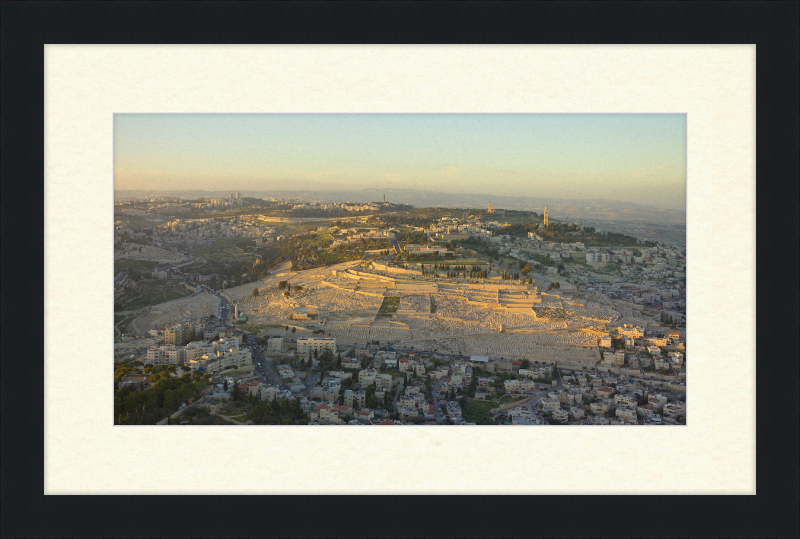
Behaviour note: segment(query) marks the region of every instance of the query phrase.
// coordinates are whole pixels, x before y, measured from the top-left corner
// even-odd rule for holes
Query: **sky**
[[[575,199],[603,198],[684,210],[686,201],[686,115],[680,114],[115,114],[114,119],[114,189],[240,191],[269,190],[386,188]]]

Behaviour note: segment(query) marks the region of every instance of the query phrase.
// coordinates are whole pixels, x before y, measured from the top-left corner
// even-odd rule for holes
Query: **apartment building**
[[[272,337],[267,340],[267,352],[281,352],[283,344],[283,339],[280,337]]]
[[[647,404],[642,406],[637,407],[637,415],[647,417],[652,417],[657,411],[652,405]]]
[[[657,410],[662,410],[667,403],[667,398],[660,394],[653,394],[648,397],[648,404]]]
[[[320,352],[327,348],[336,353],[336,338],[299,338],[297,341],[297,354],[300,355],[315,351]]]
[[[253,370],[255,367],[252,360],[252,356],[249,350],[245,349],[231,348],[232,349],[219,351],[216,354],[216,359],[209,362],[206,368],[211,372],[217,373],[230,368],[241,368]]]
[[[374,377],[374,382],[376,385],[377,389],[391,389],[392,385],[392,376],[388,374],[379,374]]]
[[[447,415],[453,418],[462,418],[462,411],[460,405],[455,401],[446,401],[445,406]]]
[[[669,360],[665,358],[657,355],[654,359],[654,365],[657,370],[669,369],[671,364]]]
[[[314,407],[311,411],[310,416],[310,420],[322,424],[343,424],[343,420],[340,416],[340,410],[336,407],[325,404],[321,404]]]
[[[369,368],[359,371],[358,378],[358,382],[362,387],[366,387],[374,383],[378,373],[375,369]]]
[[[635,407],[631,408],[626,406],[621,406],[616,409],[615,414],[617,418],[627,421],[637,421],[637,412]]]
[[[609,401],[605,400],[601,401],[594,402],[590,404],[590,409],[594,414],[599,415],[603,415],[608,411],[609,407]]]
[[[171,327],[165,328],[165,343],[168,344],[180,346],[187,344],[189,342],[193,328],[191,323],[183,323]]]
[[[598,399],[609,399],[614,392],[614,389],[610,387],[606,386],[602,386],[597,388],[596,392]]]
[[[186,347],[184,360],[186,364],[200,358],[205,355],[212,354],[215,352],[215,347],[213,343],[201,342],[191,342]]]
[[[637,405],[637,400],[635,396],[630,394],[620,394],[615,396],[614,400],[616,405],[619,407],[631,407],[635,409]]]
[[[551,398],[549,397],[544,399],[540,402],[540,406],[541,410],[545,413],[552,412],[556,410],[560,409],[561,405],[560,401],[556,398]]]
[[[260,387],[259,396],[262,401],[267,401],[271,402],[277,399],[279,390],[278,386],[270,385],[266,385],[262,384]]]
[[[603,354],[604,360],[614,366],[620,366],[624,365],[625,361],[625,350],[619,350],[614,352],[607,352]]]
[[[355,390],[347,389],[344,394],[344,402],[345,406],[356,409],[365,408],[366,394],[364,390]]]
[[[677,417],[685,414],[685,407],[683,403],[677,402],[673,402],[664,405],[662,409],[663,415],[667,417]]]
[[[563,423],[567,422],[569,419],[569,414],[560,407],[552,411],[552,418],[556,421]]]
[[[163,345],[165,346],[154,347],[147,350],[146,355],[145,364],[160,365],[183,365],[186,357],[186,351],[183,347],[171,345]]]

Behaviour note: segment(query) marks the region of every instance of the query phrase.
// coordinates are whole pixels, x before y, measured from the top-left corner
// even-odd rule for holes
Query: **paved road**
[[[310,391],[322,375],[319,373],[314,372],[307,375],[306,389],[306,393],[310,395]]]
[[[401,389],[404,387],[404,383],[398,383],[396,389],[393,401],[393,407],[394,413],[398,413],[398,407],[397,403]]]
[[[437,423],[441,423],[444,419],[440,406],[439,401],[439,396],[441,381],[437,380],[432,389],[434,412],[434,416]]]
[[[126,321],[130,319],[130,315],[126,315],[126,317],[117,322],[114,327],[116,334],[116,338],[121,338],[122,334],[118,327],[121,323]]]
[[[227,324],[227,320],[230,309],[228,301],[218,292],[216,292],[215,295],[220,301],[218,316],[219,321],[223,325]],[[223,307],[225,307],[228,306],[228,311],[223,313]]]
[[[258,352],[263,369],[263,373],[261,375],[264,381],[268,380],[272,383],[280,387],[282,383],[273,364],[271,359],[267,359],[264,355],[263,346],[257,346],[256,348]]]

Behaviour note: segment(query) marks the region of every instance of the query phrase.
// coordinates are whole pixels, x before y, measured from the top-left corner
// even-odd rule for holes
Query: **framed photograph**
[[[23,470],[38,463],[41,481],[30,492],[32,504],[58,521],[24,522],[10,515],[4,502],[3,526],[11,535],[93,533],[79,512],[68,511],[63,501],[76,495],[102,495],[107,507],[154,507],[149,495],[217,495],[216,498],[196,498],[197,509],[228,499],[219,495],[275,495],[270,500],[292,519],[276,518],[271,532],[278,535],[303,535],[300,509],[290,509],[297,499],[279,495],[433,495],[429,500],[445,500],[445,495],[469,495],[457,499],[476,516],[479,504],[498,513],[480,526],[448,528],[423,518],[395,529],[376,528],[379,517],[387,516],[384,509],[364,528],[370,535],[534,535],[534,525],[517,511],[529,511],[530,499],[557,514],[572,519],[562,504],[579,503],[583,513],[600,519],[597,497],[577,499],[570,496],[617,495],[612,499],[636,507],[639,515],[630,521],[633,535],[792,535],[789,523],[797,508],[786,504],[797,498],[774,466],[782,465],[784,474],[798,469],[789,463],[791,440],[779,447],[775,442],[775,417],[792,424],[796,406],[781,415],[779,403],[784,396],[796,399],[796,388],[787,387],[798,367],[781,363],[787,376],[774,382],[779,394],[763,386],[761,356],[778,351],[773,341],[759,339],[756,349],[756,309],[778,309],[782,298],[769,291],[756,295],[755,271],[793,289],[776,268],[771,275],[756,264],[756,227],[777,225],[778,216],[764,213],[760,205],[756,219],[756,187],[776,208],[790,206],[780,193],[796,193],[796,186],[755,183],[757,166],[796,177],[796,104],[787,117],[775,113],[797,90],[796,74],[789,77],[776,52],[793,52],[796,60],[797,32],[782,23],[796,6],[715,8],[722,17],[739,21],[739,34],[718,28],[710,45],[707,38],[681,41],[665,30],[640,41],[640,30],[633,30],[635,45],[596,45],[613,39],[608,34],[589,34],[569,41],[585,45],[522,44],[536,40],[514,20],[539,8],[517,4],[484,12],[484,3],[459,8],[436,3],[422,8],[404,7],[408,24],[426,11],[430,17],[461,13],[462,22],[485,20],[486,12],[517,29],[516,39],[495,35],[490,28],[479,39],[494,44],[467,44],[475,41],[459,31],[435,45],[432,30],[418,40],[421,44],[402,44],[401,34],[390,33],[384,40],[357,31],[348,37],[328,29],[315,39],[281,29],[287,21],[306,21],[312,28],[346,8],[316,3],[313,15],[284,4],[136,4],[94,9],[96,21],[114,15],[143,23],[159,16],[194,13],[198,20],[255,20],[254,15],[268,16],[271,44],[255,44],[264,29],[247,23],[238,37],[224,31],[209,39],[227,44],[180,44],[195,41],[154,27],[146,38],[134,32],[134,24],[112,37],[101,29],[91,39],[68,39],[66,20],[77,20],[77,7],[51,5],[55,9],[46,15],[36,5],[4,7],[4,35],[14,39],[36,59],[43,75],[30,84],[40,84],[42,99],[23,110],[34,111],[44,103],[42,131],[26,131],[19,114],[4,118],[4,133],[13,126],[20,139],[32,149],[44,141],[44,163],[40,170],[15,158],[3,159],[4,178],[12,169],[33,178],[37,170],[44,175],[43,189],[29,196],[43,196],[44,342],[42,378],[44,431],[27,438],[44,452],[29,451],[27,456],[7,444],[9,427],[27,431],[18,417],[3,422],[3,458],[10,454]],[[510,353],[499,338],[532,331],[575,334],[575,338],[594,339],[601,365],[560,352],[553,371],[569,400],[569,390],[581,387],[584,367],[629,375],[612,383],[625,385],[634,375],[629,357],[635,357],[641,378],[651,378],[642,359],[668,358],[666,347],[692,340],[691,387],[684,408],[685,426],[656,426],[650,415],[664,417],[666,413],[638,414],[638,407],[658,405],[631,403],[632,417],[614,420],[649,424],[608,426],[478,426],[464,379],[467,368],[486,357],[498,364],[510,359],[509,377],[493,376],[492,388],[515,394],[523,359],[545,356]],[[312,403],[316,390],[322,404],[341,371],[338,340],[357,358],[358,350],[368,350],[369,362],[384,352],[375,376],[396,374],[404,383],[424,379],[382,368],[412,351],[436,352],[441,356],[421,362],[427,376],[448,353],[448,372],[429,390],[432,422],[476,423],[462,428],[446,425],[395,425],[376,429],[317,425],[314,427],[274,424],[269,426],[187,425],[164,429],[154,424],[166,419],[199,424],[203,418],[182,419],[208,392],[230,390],[230,409],[207,410],[227,422],[259,423],[258,404],[238,408],[233,394],[245,378],[292,393],[292,383]],[[618,221],[567,210],[548,199],[609,199],[610,185],[575,182],[568,187],[556,175],[562,165],[572,178],[587,163],[595,169],[606,159],[614,177],[624,179],[612,187],[633,201],[675,200],[668,210],[680,211],[678,177],[685,183],[685,289],[671,286],[637,291],[643,310],[659,312],[654,322],[675,325],[642,338],[668,339],[663,345],[645,341],[631,343],[637,354],[623,352],[623,365],[614,365],[618,335],[610,324],[621,323],[624,331],[638,323],[608,318],[595,293],[618,295],[624,300],[623,291],[602,283],[597,269],[620,277],[634,256],[659,274],[679,255],[664,240],[628,228],[604,227],[599,222]],[[540,141],[520,134],[502,142],[511,125],[458,127],[442,132],[442,146],[412,136],[429,129],[437,119],[676,118],[685,150],[682,163],[658,147],[665,137],[651,139],[648,131],[632,127],[615,140],[613,130],[603,129],[593,150],[594,161],[579,155],[550,162],[557,155],[562,127],[539,128]],[[431,168],[454,201],[428,203],[410,194],[395,199],[257,194],[259,177],[251,189],[244,164],[253,159],[259,169],[292,162],[275,175],[287,186],[283,191],[320,190],[338,165],[352,185],[336,184],[336,189],[378,189],[393,183],[401,191],[413,175],[421,192],[432,172],[413,168],[427,151]],[[318,122],[324,119],[359,120],[351,129],[314,126],[319,139],[310,138],[308,125],[297,129],[292,147],[291,128],[277,127],[269,145],[261,138],[263,131],[250,131],[239,125],[213,141],[209,133],[225,133],[223,127],[208,131],[202,123],[223,118],[237,125],[261,118]],[[183,529],[153,518],[148,529],[122,525],[126,535],[249,535],[257,524],[233,524],[224,530],[206,511]],[[495,336],[467,343],[463,337],[421,334],[428,327],[412,321],[415,314],[438,314],[443,326],[459,324],[460,335],[468,335],[468,320],[448,315],[469,304],[475,325],[492,323]],[[117,392],[127,386],[157,384],[135,372],[116,372],[142,355],[143,375],[155,374],[176,387],[140,412]],[[314,221],[315,228],[307,231],[301,219],[321,217],[304,214],[331,210],[348,212],[347,219],[390,215],[390,204],[403,220],[369,228],[349,225],[343,233]],[[242,350],[239,342],[186,360],[187,347],[200,329],[231,331],[221,337],[254,339],[259,349]],[[583,243],[583,261],[549,265],[537,259],[551,258],[545,242]],[[360,299],[353,309],[321,304],[322,287],[347,290],[347,280],[356,281]],[[318,259],[341,254],[331,247],[334,241],[364,240],[369,260]],[[312,244],[311,231],[325,244],[297,246],[302,256],[268,260],[274,244],[291,243],[294,233]],[[405,270],[418,279],[393,277],[394,291],[398,284],[437,288],[436,293],[390,294],[381,274]],[[491,314],[468,285],[506,283],[496,289]],[[425,118],[406,138],[392,125],[373,128],[369,122]],[[381,410],[377,384],[356,378],[370,369],[369,363],[352,371],[360,386],[350,391],[370,390],[378,405],[358,408]],[[637,237],[636,254],[623,245],[599,245],[609,232]],[[436,231],[430,223],[410,223],[411,210],[438,207]],[[704,524],[693,505],[730,514],[725,524]],[[20,94],[8,93],[5,80],[25,74],[19,60],[4,71],[4,99],[24,103]],[[783,126],[782,140],[768,139],[773,149],[757,148],[755,135]],[[44,32],[25,37],[7,21],[35,20]],[[657,16],[677,21],[708,5],[675,7]],[[652,496],[698,520],[676,518],[676,513],[645,508]],[[21,377],[32,364],[4,361],[4,392],[10,374]],[[378,341],[376,351],[355,339],[359,318],[368,318],[366,341]],[[769,322],[796,335],[796,298],[787,319]],[[282,338],[280,354],[262,374],[271,339]],[[780,88],[770,85],[772,100],[760,100],[756,117],[756,88],[781,79]],[[205,193],[148,193],[124,198],[117,191],[195,191],[201,178]],[[657,15],[655,6],[640,12],[628,6],[631,22],[650,20]],[[361,21],[369,23],[392,6],[359,9]],[[310,332],[309,340],[337,338],[336,349],[312,342],[300,343],[296,332]],[[181,345],[185,370],[155,355],[175,353]],[[558,403],[571,423],[582,403]],[[592,133],[588,123],[563,136],[564,142]],[[504,163],[528,168],[514,185]],[[265,421],[301,418],[269,408]],[[437,261],[427,268],[425,256],[452,256],[456,267]],[[468,246],[471,231],[491,233],[481,245]],[[507,411],[499,397],[488,411],[492,420]],[[500,236],[504,251],[490,261],[492,238]],[[575,534],[550,524],[541,526],[545,535]],[[540,195],[527,188],[547,172],[551,185],[539,184]],[[452,146],[460,137],[478,136],[474,152],[467,144]],[[439,288],[464,292],[463,301],[441,296]],[[252,219],[240,217],[238,208],[264,208]],[[410,155],[393,163],[389,157],[399,144]],[[588,8],[574,17],[589,17],[592,8],[612,17],[610,6]],[[226,380],[225,372],[252,366],[252,372]],[[696,20],[686,28],[694,36],[708,29]],[[582,234],[576,241],[561,241],[553,232]],[[663,319],[664,301],[676,303],[672,318]],[[556,410],[530,409],[528,422]],[[639,240],[653,241],[649,264]],[[432,351],[419,346],[422,338],[440,341]],[[464,262],[490,266],[480,276]],[[504,501],[516,510],[507,518],[501,516]],[[20,349],[4,340],[4,356]],[[771,21],[769,33],[750,21]],[[325,519],[317,519],[314,533],[323,534]],[[146,334],[154,346],[134,347]],[[332,274],[331,263],[353,264]],[[783,268],[797,269],[796,253]],[[480,161],[485,168],[477,174],[470,163]],[[620,155],[635,148],[622,168]],[[145,373],[147,350],[156,349]],[[564,42],[548,32],[542,41]],[[509,500],[499,495],[539,495]],[[228,154],[218,154],[219,145],[230,144]],[[680,386],[680,373],[665,365]],[[546,346],[545,340],[515,346]],[[350,203],[371,207],[351,212]],[[590,535],[591,518],[580,520]],[[524,197],[540,199],[523,208]],[[186,218],[174,213],[176,207],[185,208]],[[254,241],[271,237],[267,248]],[[205,393],[181,393],[182,386]],[[365,180],[388,170],[372,184]],[[567,362],[570,378],[558,368]],[[213,218],[207,225],[187,222]],[[787,42],[772,39],[783,31]],[[482,195],[470,204],[465,195]],[[778,411],[762,415],[762,406]],[[509,309],[533,310],[534,316]],[[192,142],[185,153],[179,145]]]
[[[114,335],[115,425],[534,426],[681,426],[687,423],[686,229],[686,114],[240,114],[115,114],[114,120]]]

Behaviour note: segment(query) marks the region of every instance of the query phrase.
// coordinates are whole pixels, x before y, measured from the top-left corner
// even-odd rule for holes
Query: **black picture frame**
[[[17,537],[582,537],[798,537],[798,490],[798,226],[798,14],[798,2],[126,2],[2,2],[2,249],[2,438],[2,537]],[[29,419],[43,416],[43,363],[42,326],[38,313],[44,313],[43,157],[43,45],[52,43],[458,43],[690,44],[753,43],[757,45],[757,494],[753,496],[547,496],[543,497],[471,496],[352,497],[228,496],[43,496],[43,424]],[[241,518],[223,518],[235,506]]]

